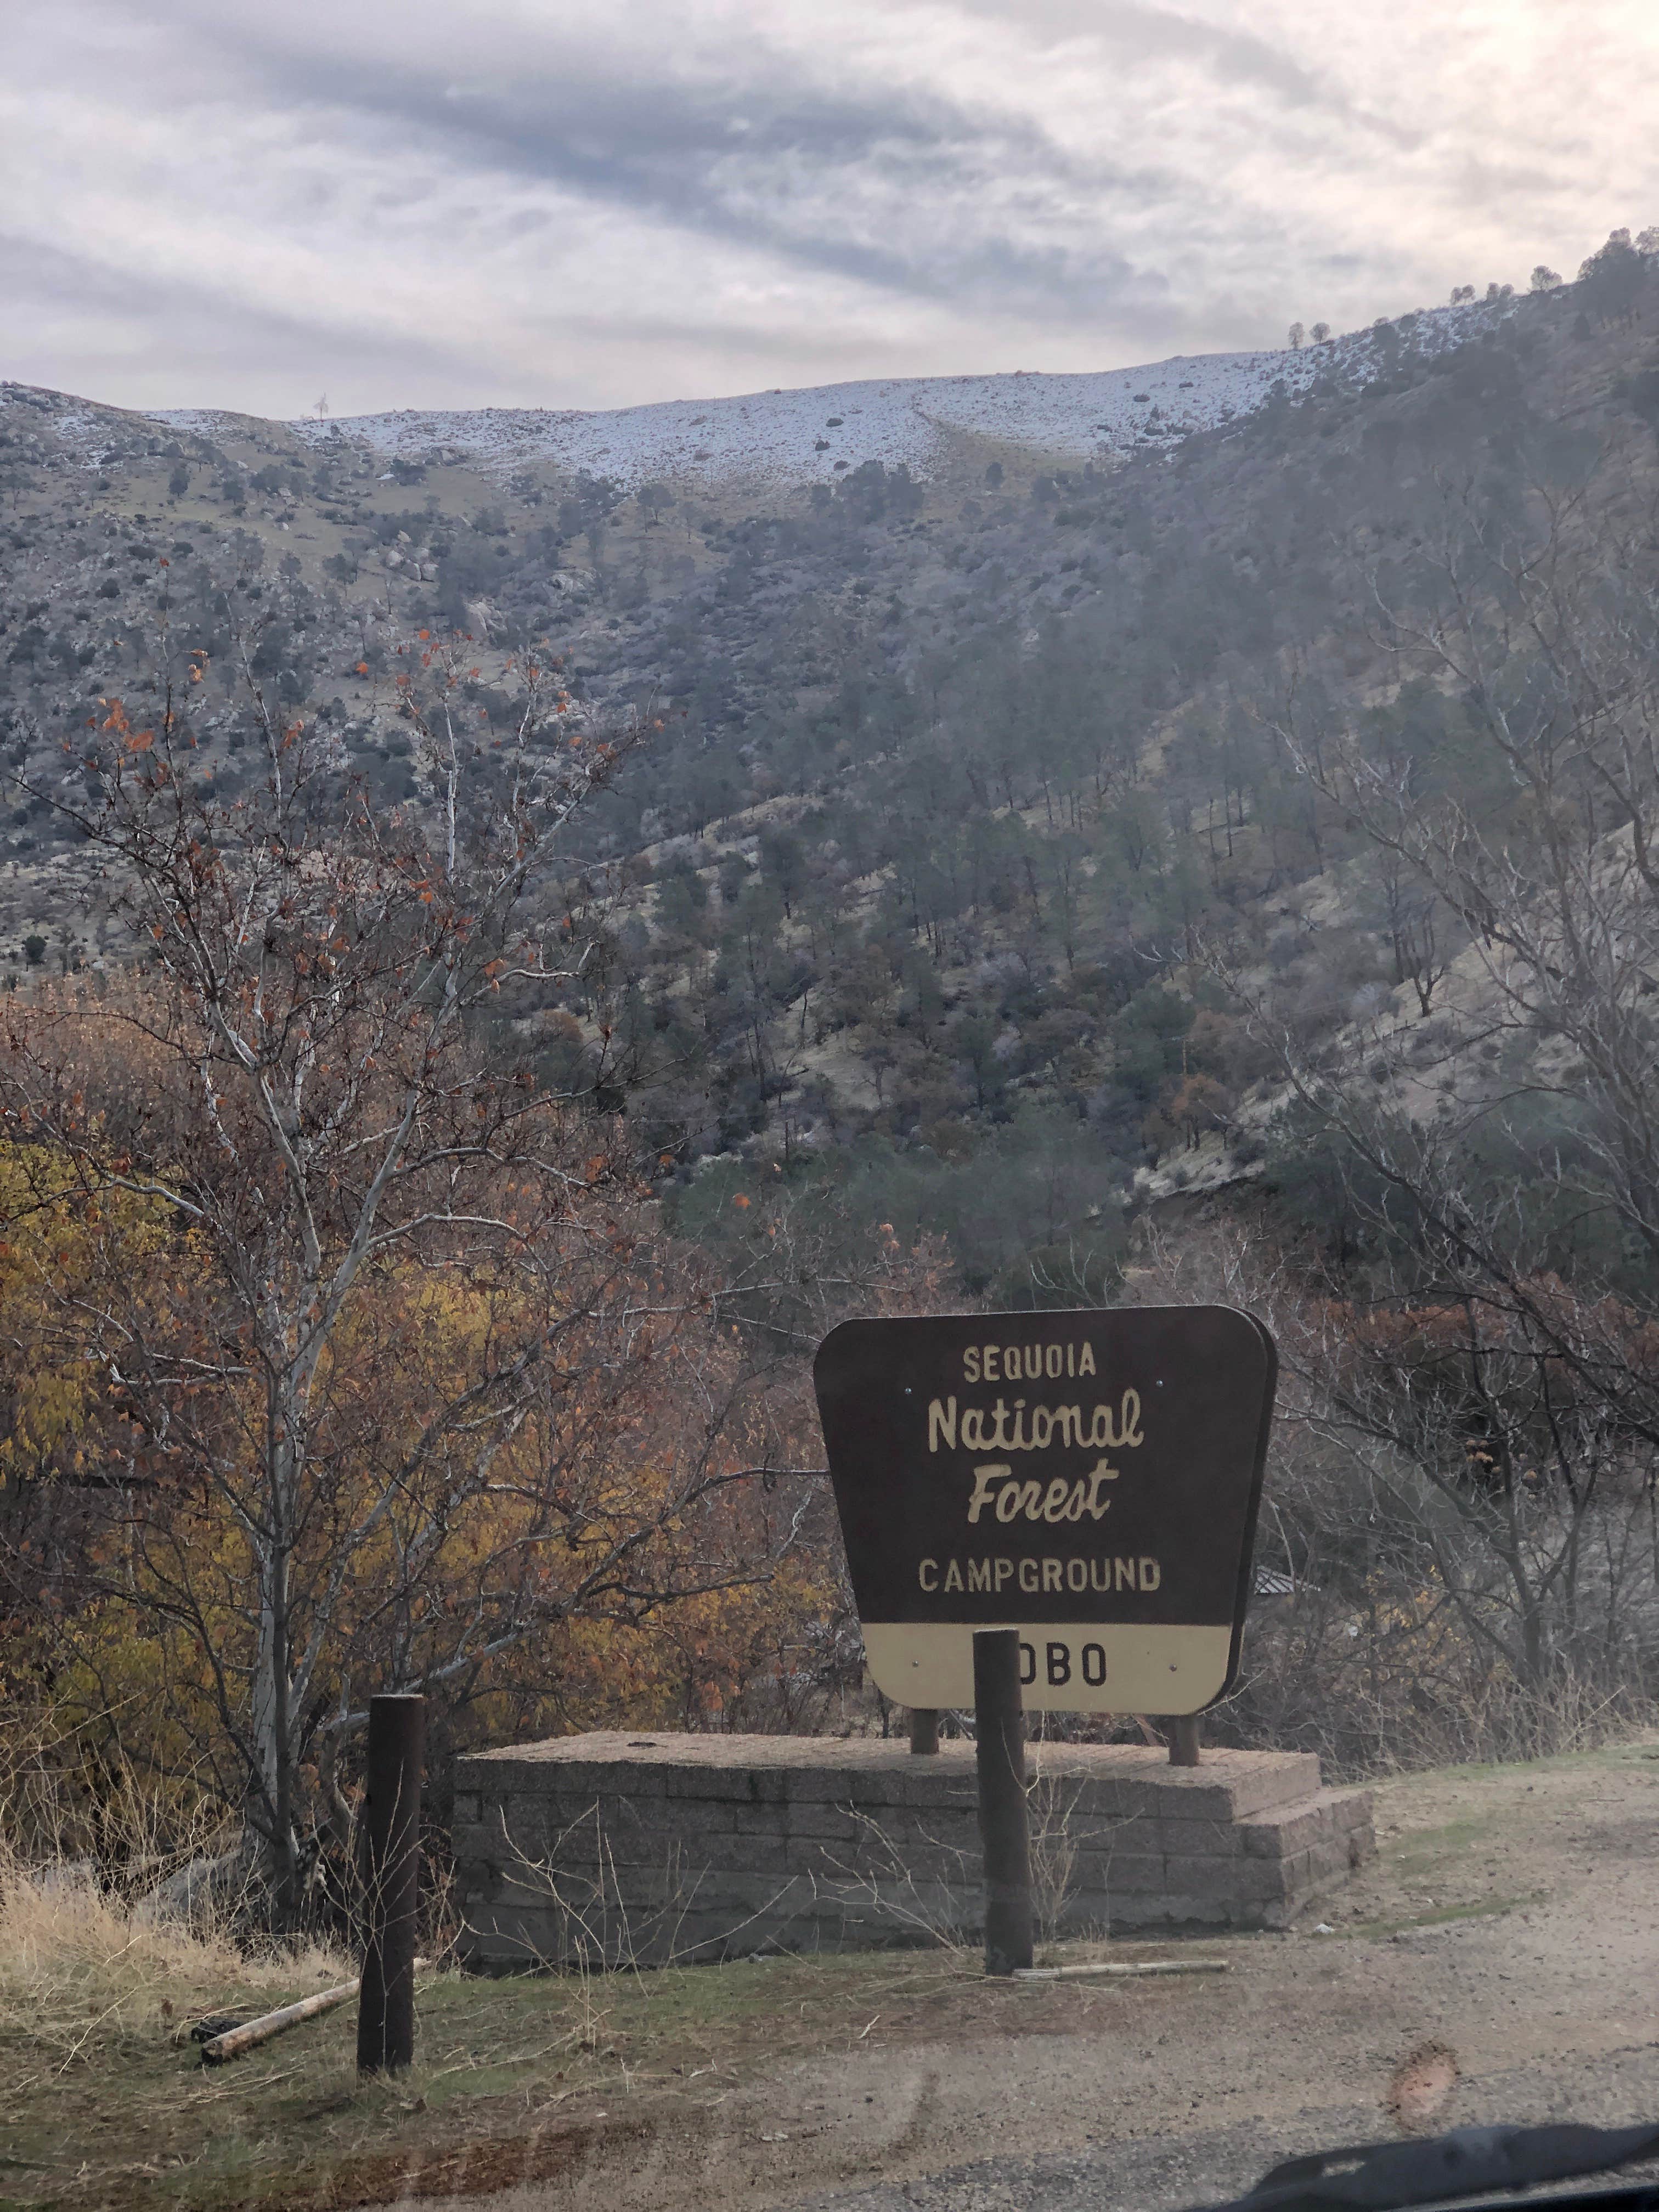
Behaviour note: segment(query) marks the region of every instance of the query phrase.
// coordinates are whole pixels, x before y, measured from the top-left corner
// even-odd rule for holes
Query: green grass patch
[[[1646,1732],[1631,1739],[1585,1749],[1553,1753],[1527,1760],[1474,1762],[1447,1765],[1417,1773],[1392,1776],[1372,1785],[1382,1791],[1409,1791],[1426,1784],[1457,1781],[1490,1784],[1506,1789],[1525,1786],[1527,1779],[1593,1768],[1653,1768],[1659,1775],[1659,1744]]]
[[[1543,1902],[1547,1893],[1534,1891],[1449,1905],[1398,1917],[1385,1917],[1357,1923],[1337,1931],[1337,1937],[1384,1940],[1398,1934],[1476,1918],[1495,1917]]]
[[[1412,1829],[1388,1844],[1385,1855],[1390,1870],[1407,1875],[1430,1872],[1500,1833],[1506,1821],[1506,1808],[1494,1807],[1486,1812],[1462,1816],[1435,1826]]]

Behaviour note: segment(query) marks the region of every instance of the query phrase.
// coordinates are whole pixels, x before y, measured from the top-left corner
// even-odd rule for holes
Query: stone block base
[[[771,1949],[848,1948],[976,1936],[981,1905],[974,1750],[957,1741],[925,1758],[891,1741],[605,1732],[475,1754],[458,1761],[453,1841],[469,1964],[480,1972],[710,1960]],[[1043,1744],[1030,1747],[1032,1858],[1039,1912],[1046,1936],[1283,1926],[1375,1853],[1370,1792],[1324,1789],[1312,1755],[1206,1750],[1198,1768],[1174,1768],[1156,1747]]]

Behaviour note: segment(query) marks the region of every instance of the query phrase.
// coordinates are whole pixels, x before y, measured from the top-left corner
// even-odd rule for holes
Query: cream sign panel
[[[908,1706],[971,1705],[973,1629],[997,1625],[1019,1630],[1025,1703],[1035,1709],[1175,1715],[1197,1711],[1224,1693],[1236,1670],[1277,1365],[1272,1339],[1250,1316],[1227,1307],[1180,1308],[848,1322],[819,1346],[814,1379],[871,1674],[885,1695]]]

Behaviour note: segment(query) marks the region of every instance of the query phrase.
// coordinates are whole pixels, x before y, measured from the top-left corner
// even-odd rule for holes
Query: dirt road
[[[916,2039],[904,2017],[876,2021],[852,2048],[762,2071],[707,2099],[641,2100],[587,2134],[561,2174],[496,2196],[501,2212],[562,2212],[568,2207],[811,2206],[830,2212],[1122,2204],[1156,2209],[1236,2192],[1280,2156],[1393,2131],[1384,2103],[1401,2059],[1428,2041],[1453,2051],[1461,2078],[1433,2116],[1436,2126],[1503,2117],[1635,2118],[1659,2112],[1659,1747],[1646,1745],[1539,1766],[1456,1771],[1386,1785],[1378,1795],[1379,1858],[1316,1929],[1193,1945],[1230,1963],[1225,1977],[1076,1988],[1063,2015],[1046,2010],[1047,2032],[1028,2033],[1006,2006],[996,2033],[980,2019]]]

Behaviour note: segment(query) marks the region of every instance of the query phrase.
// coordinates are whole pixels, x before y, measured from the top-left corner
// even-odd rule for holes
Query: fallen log
[[[1092,1963],[1014,1969],[1013,1979],[1024,1982],[1088,1977],[1131,1978],[1165,1975],[1218,1973],[1228,1971],[1228,1962],[1221,1960],[1171,1960],[1168,1961]]]
[[[290,2028],[336,2008],[360,1993],[360,1976],[325,1991],[303,1998],[201,2041],[201,2062],[205,2065],[217,2065],[239,2057]],[[417,1972],[428,1968],[432,1961],[421,1956],[413,1962]]]
[[[356,1977],[350,1981],[286,2005],[202,2043],[201,2057],[204,2065],[216,2065],[235,2059],[291,2027],[336,2008],[357,1995],[361,1983]]]

